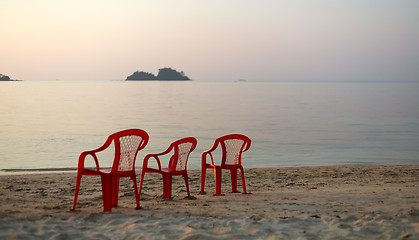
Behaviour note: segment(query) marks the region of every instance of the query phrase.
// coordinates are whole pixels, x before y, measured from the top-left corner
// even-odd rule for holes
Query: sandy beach
[[[419,165],[351,165],[345,166],[266,168],[245,169],[246,187],[251,194],[231,193],[230,179],[226,171],[223,177],[222,196],[215,196],[213,172],[207,171],[206,195],[199,195],[200,187],[200,170],[189,170],[190,189],[194,199],[185,199],[186,191],[182,177],[175,177],[173,183],[173,200],[162,200],[162,183],[160,174],[150,174],[146,176],[140,202],[142,209],[136,211],[132,182],[128,179],[121,179],[119,207],[113,209],[111,213],[103,213],[100,177],[83,176],[78,204],[75,212],[70,211],[73,202],[76,172],[0,176],[1,185],[0,192],[0,239],[7,239],[419,239]]]

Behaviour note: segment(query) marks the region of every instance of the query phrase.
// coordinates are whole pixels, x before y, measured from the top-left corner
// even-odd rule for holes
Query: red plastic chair
[[[120,177],[129,177],[133,180],[136,202],[136,209],[140,209],[139,198],[137,190],[137,184],[135,170],[135,162],[138,151],[144,148],[148,142],[149,138],[148,134],[144,131],[139,129],[128,129],[110,135],[102,147],[97,149],[81,153],[78,165],[76,185],[74,201],[72,211],[75,211],[80,185],[82,175],[98,175],[101,177],[102,185],[102,194],[104,211],[111,211],[112,207],[116,207],[118,203],[119,181]],[[115,148],[115,153],[113,165],[111,169],[100,169],[98,159],[96,153],[100,152],[109,147],[112,142],[114,142]],[[84,168],[85,157],[89,155],[93,156],[96,166],[96,170]]]
[[[237,170],[240,170],[243,188],[243,193],[247,193],[245,185],[244,172],[242,165],[242,152],[246,151],[250,148],[251,140],[246,136],[239,134],[230,134],[216,139],[214,144],[212,148],[202,153],[202,159],[201,190],[200,194],[205,194],[204,189],[205,185],[206,171],[207,168],[213,168],[215,177],[215,185],[216,191],[215,195],[221,195],[221,183],[222,169],[229,169],[231,174],[232,190],[233,194],[237,192]],[[222,150],[222,156],[220,165],[215,165],[213,156],[212,152],[217,148],[220,143]],[[207,164],[207,155],[211,156],[211,163]]]
[[[151,154],[147,155],[144,159],[141,178],[140,182],[139,195],[141,194],[142,187],[145,173],[148,172],[152,173],[153,172],[162,174],[163,180],[163,196],[165,199],[172,198],[172,176],[177,175],[182,175],[185,181],[187,192],[188,198],[190,198],[187,170],[187,163],[190,153],[195,149],[197,144],[197,140],[192,137],[188,137],[176,141],[171,144],[167,150],[161,153],[155,154]],[[173,148],[174,150],[173,156],[172,154],[167,168],[162,168],[159,156],[165,155],[171,152]],[[154,158],[157,162],[158,166],[158,169],[148,167],[148,162],[150,158]]]

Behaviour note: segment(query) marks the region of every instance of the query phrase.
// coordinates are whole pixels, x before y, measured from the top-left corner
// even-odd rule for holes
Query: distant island
[[[14,80],[9,77],[9,76],[2,74],[0,74],[0,81],[17,81],[19,80]]]
[[[184,71],[179,72],[173,69],[169,68],[160,68],[157,76],[151,73],[142,71],[137,71],[135,72],[131,75],[126,78],[127,81],[138,81],[136,80],[145,81],[150,81],[154,80],[165,81],[190,81],[191,79],[185,75]]]

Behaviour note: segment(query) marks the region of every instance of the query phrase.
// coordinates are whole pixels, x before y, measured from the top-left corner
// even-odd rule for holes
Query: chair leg
[[[248,193],[246,191],[245,180],[244,175],[244,171],[243,167],[239,167],[241,168],[239,169],[241,173],[242,184],[243,188],[243,192],[244,194]]]
[[[233,168],[235,169],[230,169],[231,176],[232,192],[232,193],[236,193],[238,192],[237,189],[237,168]]]
[[[189,189],[188,176],[186,172],[183,176],[185,181],[185,184],[187,191],[188,198],[191,198]]]
[[[200,194],[205,194],[204,190],[205,186],[206,172],[206,165],[203,164],[202,166],[201,175],[201,189]]]
[[[135,174],[130,178],[133,180],[134,191],[136,202],[136,208],[137,210],[141,209],[139,201],[139,193],[137,187],[136,177]]]
[[[138,189],[138,194],[139,198],[141,196],[141,192],[144,178],[145,173],[145,169],[143,167],[140,181],[139,191]]]
[[[166,199],[172,198],[171,194],[172,186],[172,175],[170,174],[162,174],[163,176],[163,197]]]
[[[109,211],[110,213],[112,206],[112,178],[108,176],[102,175],[101,174],[102,186],[102,194],[104,211],[107,212]]]
[[[83,173],[79,172],[77,174],[76,185],[74,199],[73,205],[71,210],[74,211],[75,211],[77,199],[78,197],[81,180],[82,174]]]
[[[221,167],[217,166],[214,169],[215,181],[215,185],[216,191],[215,195],[221,195],[221,182],[222,172]]]
[[[112,177],[112,207],[117,207],[118,205],[119,188],[119,183],[120,178],[118,177]]]

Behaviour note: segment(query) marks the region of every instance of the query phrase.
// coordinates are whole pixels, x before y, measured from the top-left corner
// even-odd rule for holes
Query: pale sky
[[[157,73],[159,68],[170,67],[183,72],[195,81],[233,81],[238,79],[259,80],[357,80],[419,80],[419,0],[213,0],[209,1],[191,0],[70,0],[0,0],[0,72],[15,79],[32,80],[122,80],[137,70]]]

